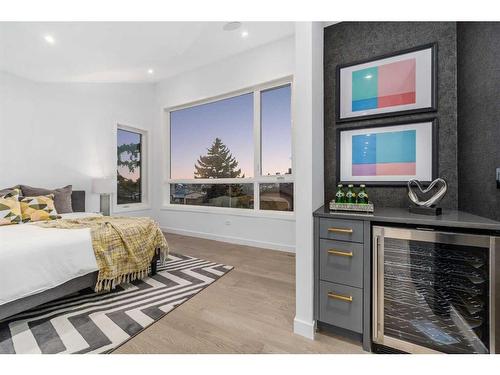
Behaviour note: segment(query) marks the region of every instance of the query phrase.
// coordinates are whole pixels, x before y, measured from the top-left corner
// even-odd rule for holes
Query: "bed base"
[[[0,306],[0,321],[17,314],[43,304],[72,294],[88,288],[94,288],[97,282],[98,271],[97,271],[72,279],[61,285],[43,292],[16,300]],[[152,258],[150,275],[153,276],[157,274],[157,262],[160,257],[158,250]]]

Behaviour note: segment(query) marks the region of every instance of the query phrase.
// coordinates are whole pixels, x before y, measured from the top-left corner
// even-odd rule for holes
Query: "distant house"
[[[177,184],[175,190],[171,195],[171,203],[182,204],[193,205],[197,205],[202,204],[207,193],[203,192],[193,191],[189,189],[183,184]]]
[[[193,205],[198,205],[202,203],[203,203],[204,199],[205,199],[206,193],[202,192],[191,192],[185,196],[184,199],[184,204]]]
[[[291,184],[282,184],[278,190],[276,190],[276,186],[272,185],[266,190],[261,191],[260,200],[260,205],[261,209],[274,210],[289,211],[293,211],[293,188]]]

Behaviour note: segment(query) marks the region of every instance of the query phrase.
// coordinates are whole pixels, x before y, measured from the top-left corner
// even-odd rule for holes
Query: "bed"
[[[98,274],[98,267],[93,253],[90,232],[89,228],[75,229],[70,231],[62,229],[48,230],[31,224],[0,226],[0,320],[52,300],[60,298],[87,288],[95,288]],[[71,218],[91,216],[96,214],[85,213],[85,191],[73,191],[71,196],[73,213],[60,215],[64,218]],[[158,251],[151,261],[151,274],[156,274],[156,267],[159,256]]]

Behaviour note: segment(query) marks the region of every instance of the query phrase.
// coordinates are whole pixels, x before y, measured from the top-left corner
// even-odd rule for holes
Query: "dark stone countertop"
[[[495,221],[468,213],[460,211],[443,209],[442,215],[436,216],[430,216],[411,213],[406,209],[402,208],[380,207],[375,207],[375,212],[370,214],[330,211],[327,205],[318,209],[312,214],[316,217],[333,218],[345,219],[364,220],[378,222],[417,225],[424,225],[445,227],[462,228],[481,230],[500,231],[500,222]]]

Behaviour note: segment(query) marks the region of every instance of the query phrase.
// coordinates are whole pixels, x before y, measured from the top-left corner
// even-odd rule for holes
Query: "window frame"
[[[118,213],[138,211],[147,210],[151,208],[150,201],[150,195],[151,197],[149,180],[150,172],[150,161],[150,144],[149,131],[142,127],[126,125],[121,122],[117,122],[115,127],[114,138],[115,151],[114,164],[114,192],[112,200],[113,204],[113,213]],[[118,146],[118,130],[122,130],[139,134],[141,135],[141,197],[142,201],[139,203],[118,204],[117,183],[118,183],[116,175],[118,161],[116,154],[116,150]]]
[[[294,88],[293,75],[282,78],[224,94],[175,106],[164,108],[163,112],[164,118],[164,125],[162,129],[162,138],[163,150],[162,155],[163,189],[162,210],[199,212],[220,213],[241,216],[260,216],[274,218],[294,220],[295,216],[295,203],[293,211],[260,210],[260,192],[259,187],[260,183],[294,183],[294,201],[296,187],[295,183],[294,128]],[[254,115],[253,124],[254,166],[253,177],[237,178],[203,179],[171,179],[171,159],[170,155],[171,141],[170,113],[176,111],[219,101],[246,94],[253,93],[253,111]],[[261,92],[282,87],[290,84],[291,92],[291,129],[292,151],[292,174],[264,176],[261,173],[262,158],[261,121]],[[170,204],[170,185],[175,183],[192,184],[239,184],[252,183],[254,191],[254,209],[205,206]]]

